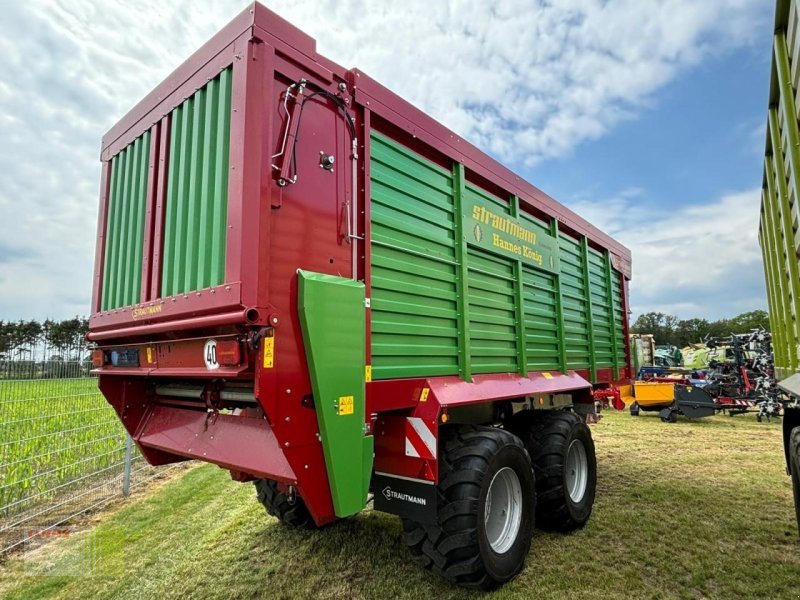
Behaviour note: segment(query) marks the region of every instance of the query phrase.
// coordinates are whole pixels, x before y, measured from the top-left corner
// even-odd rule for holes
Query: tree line
[[[694,318],[682,320],[675,316],[657,312],[650,312],[640,315],[630,328],[631,333],[653,334],[657,345],[673,345],[680,348],[695,343],[701,342],[707,337],[723,338],[734,334],[747,333],[754,329],[762,328],[769,330],[769,320],[768,313],[762,309],[743,313],[732,318],[714,321],[698,318]]]
[[[76,316],[75,318],[59,321],[48,319],[42,322],[36,320],[0,321],[0,360],[34,360],[38,355],[47,360],[80,360],[86,345],[85,336],[88,330],[88,319]]]

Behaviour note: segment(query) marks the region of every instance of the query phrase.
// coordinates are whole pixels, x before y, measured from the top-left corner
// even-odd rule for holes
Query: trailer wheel
[[[630,407],[630,415],[633,416],[639,416],[640,412],[640,408],[637,402],[633,402]]]
[[[789,445],[789,464],[792,478],[793,494],[798,531],[800,534],[800,427],[796,427],[790,432]]]
[[[583,527],[591,516],[596,492],[596,453],[590,430],[583,420],[573,412],[557,411],[540,414],[532,411],[526,411],[516,415],[512,428],[522,439],[532,459],[536,481],[537,505],[536,520],[538,528],[554,531],[570,531]]]
[[[267,513],[275,517],[284,524],[297,528],[310,529],[317,528],[303,500],[298,496],[292,499],[286,494],[278,489],[277,481],[266,479],[258,479],[254,481],[258,500],[265,508]]]
[[[461,426],[442,428],[440,444],[438,499],[438,523],[431,525],[403,519],[403,539],[417,564],[453,582],[466,587],[488,590],[493,589],[515,577],[521,570],[530,547],[535,515],[534,476],[529,457],[521,440],[507,431],[488,427]]]

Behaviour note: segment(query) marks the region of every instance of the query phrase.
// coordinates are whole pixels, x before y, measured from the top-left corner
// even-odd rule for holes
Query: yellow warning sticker
[[[419,402],[423,403],[427,401],[430,390],[430,389],[426,387],[422,389],[420,396]]]
[[[365,382],[369,384],[372,380],[372,369],[371,365],[366,365],[365,368]]]
[[[354,413],[354,396],[343,396],[338,398],[338,415],[350,415]]]
[[[547,372],[543,372],[542,375],[544,378],[549,379],[553,379],[553,375],[551,373]]]
[[[273,368],[274,364],[274,337],[265,337],[263,341],[263,368]]]

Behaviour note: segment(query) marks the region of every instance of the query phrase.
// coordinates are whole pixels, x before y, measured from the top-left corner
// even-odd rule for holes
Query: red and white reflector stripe
[[[434,431],[435,424],[430,424],[420,418],[412,417],[406,418],[405,435],[405,452],[406,456],[434,460],[437,456],[437,440]]]

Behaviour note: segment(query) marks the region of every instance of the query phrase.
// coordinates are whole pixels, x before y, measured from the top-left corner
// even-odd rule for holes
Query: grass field
[[[797,598],[800,594],[800,553],[791,500],[791,486],[782,466],[779,423],[757,424],[751,415],[713,418],[701,422],[666,425],[653,413],[636,418],[620,413],[610,413],[592,428],[598,449],[599,489],[594,515],[585,529],[568,536],[537,533],[522,576],[491,595],[500,598]],[[454,588],[412,565],[400,540],[400,520],[371,510],[319,532],[291,531],[267,516],[255,501],[252,486],[233,483],[225,472],[211,466],[200,466],[151,490],[145,495],[104,515],[90,531],[51,543],[33,553],[12,559],[0,571],[0,596],[7,598],[227,598],[250,597],[289,598],[472,598],[481,595]],[[76,559],[90,537],[97,542],[95,575],[78,577],[25,576]]]
[[[122,461],[124,449],[124,431],[113,411],[99,392],[96,378],[84,377],[67,379],[17,380],[0,380],[0,520],[64,496],[76,481],[82,485],[94,477],[105,477],[109,469]]]

